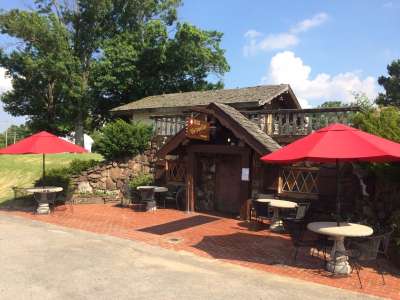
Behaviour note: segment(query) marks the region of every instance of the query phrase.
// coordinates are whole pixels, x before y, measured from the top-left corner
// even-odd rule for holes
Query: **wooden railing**
[[[271,110],[249,111],[242,111],[248,118],[254,122],[266,133],[271,136],[304,136],[309,134],[314,131],[333,123],[340,123],[348,125],[351,125],[351,120],[349,116],[360,110],[359,107],[342,107],[338,108],[326,108],[304,109],[287,109]]]
[[[279,143],[284,145],[293,141],[300,137],[308,135],[314,131],[333,123],[340,123],[348,125],[352,125],[350,116],[361,109],[358,107],[340,107],[336,108],[324,108],[302,109],[286,109],[270,110],[248,111],[240,111],[246,116],[260,127],[266,133],[275,139]],[[188,115],[183,114],[174,116],[151,116],[154,123],[155,133],[154,143],[157,144],[157,148],[161,147],[170,137],[178,133],[185,125],[185,120]]]
[[[152,118],[154,123],[155,135],[158,136],[166,136],[164,137],[172,136],[179,132],[180,130],[184,128],[185,124],[185,116],[152,116],[151,118]]]

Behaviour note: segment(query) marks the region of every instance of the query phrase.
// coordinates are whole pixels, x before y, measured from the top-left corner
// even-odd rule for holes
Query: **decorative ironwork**
[[[166,176],[167,182],[175,182],[184,183],[186,178],[186,168],[185,163],[184,163],[180,161],[169,160],[167,161],[166,162]]]
[[[319,193],[318,188],[318,176],[319,168],[291,167],[286,167],[281,169],[279,181],[279,193],[290,193],[307,194],[316,195]]]

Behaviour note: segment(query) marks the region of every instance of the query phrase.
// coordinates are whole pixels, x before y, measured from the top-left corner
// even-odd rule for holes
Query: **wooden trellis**
[[[169,160],[171,161],[167,161],[166,174],[166,178],[168,182],[183,183],[185,182],[186,176],[186,168],[185,163],[179,161],[175,161]]]
[[[319,168],[293,167],[286,167],[281,169],[279,178],[278,193],[281,195],[285,195],[297,197],[312,198],[317,198],[319,193],[318,188],[318,180]]]

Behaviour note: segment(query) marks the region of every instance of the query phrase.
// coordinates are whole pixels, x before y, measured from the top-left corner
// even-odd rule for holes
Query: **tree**
[[[354,126],[362,130],[382,137],[396,142],[400,142],[400,109],[396,107],[392,106],[382,107],[363,111],[355,114],[352,119]]]
[[[64,26],[60,23],[55,15],[43,16],[33,12],[14,11],[0,15],[0,27],[2,32],[24,41],[23,45],[9,54],[7,54],[0,50],[0,64],[5,67],[12,80],[13,90],[3,94],[1,100],[3,101],[5,110],[15,116],[30,116],[29,121],[30,126],[33,130],[44,129],[56,133],[63,133],[69,130],[65,117],[65,108],[62,104],[66,102],[70,96],[74,78],[72,74],[75,67],[74,59],[70,52],[68,41],[68,33]]]
[[[388,76],[380,76],[378,79],[378,83],[385,89],[385,93],[380,93],[376,101],[377,104],[386,106],[391,105],[395,106],[400,107],[400,59],[394,60],[391,64],[387,66]]]
[[[341,101],[327,101],[318,106],[318,108],[331,108],[342,107],[346,107],[349,105],[347,104],[346,104]]]
[[[2,97],[6,110],[15,116],[27,114],[32,129],[46,129],[56,133],[63,133],[75,130],[75,139],[78,144],[83,144],[83,128],[100,127],[100,123],[108,113],[109,108],[146,95],[184,90],[217,88],[222,87],[222,83],[212,84],[208,82],[208,76],[212,73],[220,76],[229,69],[224,56],[224,52],[219,46],[222,34],[212,31],[203,31],[187,24],[181,25],[177,22],[177,9],[181,0],[74,0],[68,1],[46,0],[35,0],[36,10],[30,11],[11,10],[0,14],[0,31],[22,41],[22,46],[15,49],[10,53],[1,52],[0,65],[6,68],[13,81],[13,90]],[[169,32],[176,30],[175,38],[169,38]]]
[[[118,35],[106,42],[104,48],[104,56],[96,62],[92,78],[93,94],[92,98],[99,102],[96,107],[98,116],[107,118],[109,109],[150,95],[167,93],[214,89],[223,87],[222,82],[210,83],[208,79],[208,74],[224,74],[229,68],[220,45],[222,34],[215,31],[203,31],[187,23],[177,24],[176,31],[173,37],[168,37],[166,25],[157,20],[150,21],[142,28],[143,32],[129,32]],[[138,33],[145,38],[140,39]]]
[[[8,145],[12,144],[28,136],[32,133],[29,127],[23,124],[21,125],[12,125],[6,129],[3,133],[0,133],[0,147],[4,147]]]

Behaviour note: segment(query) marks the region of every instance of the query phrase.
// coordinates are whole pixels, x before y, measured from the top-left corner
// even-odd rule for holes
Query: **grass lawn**
[[[23,187],[27,187],[32,186],[35,181],[40,178],[42,171],[42,155],[0,155],[0,203],[13,198],[12,186]],[[101,155],[92,153],[86,153],[84,154],[54,154],[46,155],[46,170],[63,167],[67,166],[73,159],[80,159],[84,160],[95,159],[101,160]]]

